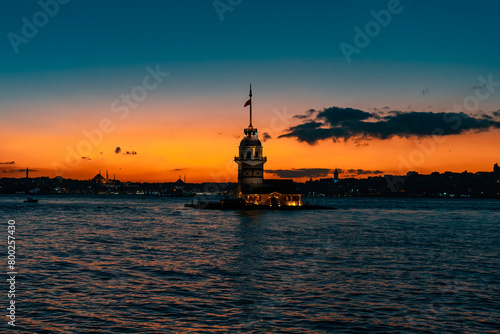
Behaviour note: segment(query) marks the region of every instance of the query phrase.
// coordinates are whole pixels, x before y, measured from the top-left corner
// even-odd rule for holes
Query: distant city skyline
[[[61,175],[66,178],[91,179],[100,170],[108,170],[120,180],[156,182],[170,182],[185,174],[190,182],[236,182],[237,167],[233,160],[248,120],[248,111],[243,106],[248,97],[248,84],[253,86],[253,124],[259,131],[267,161],[265,178],[292,177],[303,181],[312,177],[332,177],[336,167],[355,176],[437,172],[488,171],[500,160],[500,74],[497,14],[500,10],[499,2],[439,4],[419,1],[358,1],[349,3],[290,1],[200,1],[195,3],[142,1],[87,2],[43,0],[3,4],[0,74],[0,100],[1,126],[0,177],[24,177],[28,166],[30,177]]]

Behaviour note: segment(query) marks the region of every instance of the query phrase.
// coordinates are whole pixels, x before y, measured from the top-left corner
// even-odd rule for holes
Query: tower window
[[[256,158],[259,158],[259,151],[256,150],[255,155]]]
[[[251,152],[249,151],[247,151],[247,159],[250,159],[251,157]]]

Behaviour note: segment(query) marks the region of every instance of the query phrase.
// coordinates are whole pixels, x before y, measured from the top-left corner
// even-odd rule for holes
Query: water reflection
[[[331,205],[344,209],[330,212],[228,211],[195,210],[183,208],[184,199],[132,197],[52,197],[42,198],[38,206],[28,208],[0,195],[0,212],[18,222],[20,285],[19,303],[22,307],[22,332],[134,332],[242,332],[374,332],[411,333],[422,329],[432,332],[459,332],[466,328],[473,332],[494,332],[499,298],[493,294],[498,288],[498,243],[500,212],[491,201],[466,203],[458,210],[454,201],[374,199],[331,199]]]

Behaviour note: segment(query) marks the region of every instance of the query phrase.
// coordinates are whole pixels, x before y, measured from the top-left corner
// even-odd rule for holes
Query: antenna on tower
[[[250,123],[249,127],[252,127],[252,100],[251,102],[252,98],[252,87],[250,82],[250,89],[249,93],[250,101]]]

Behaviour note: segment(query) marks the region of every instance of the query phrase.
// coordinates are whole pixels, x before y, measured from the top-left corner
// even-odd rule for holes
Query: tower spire
[[[249,93],[250,101],[250,123],[249,127],[252,127],[252,100],[251,102],[252,96],[252,91],[251,82],[250,84],[250,89]]]

